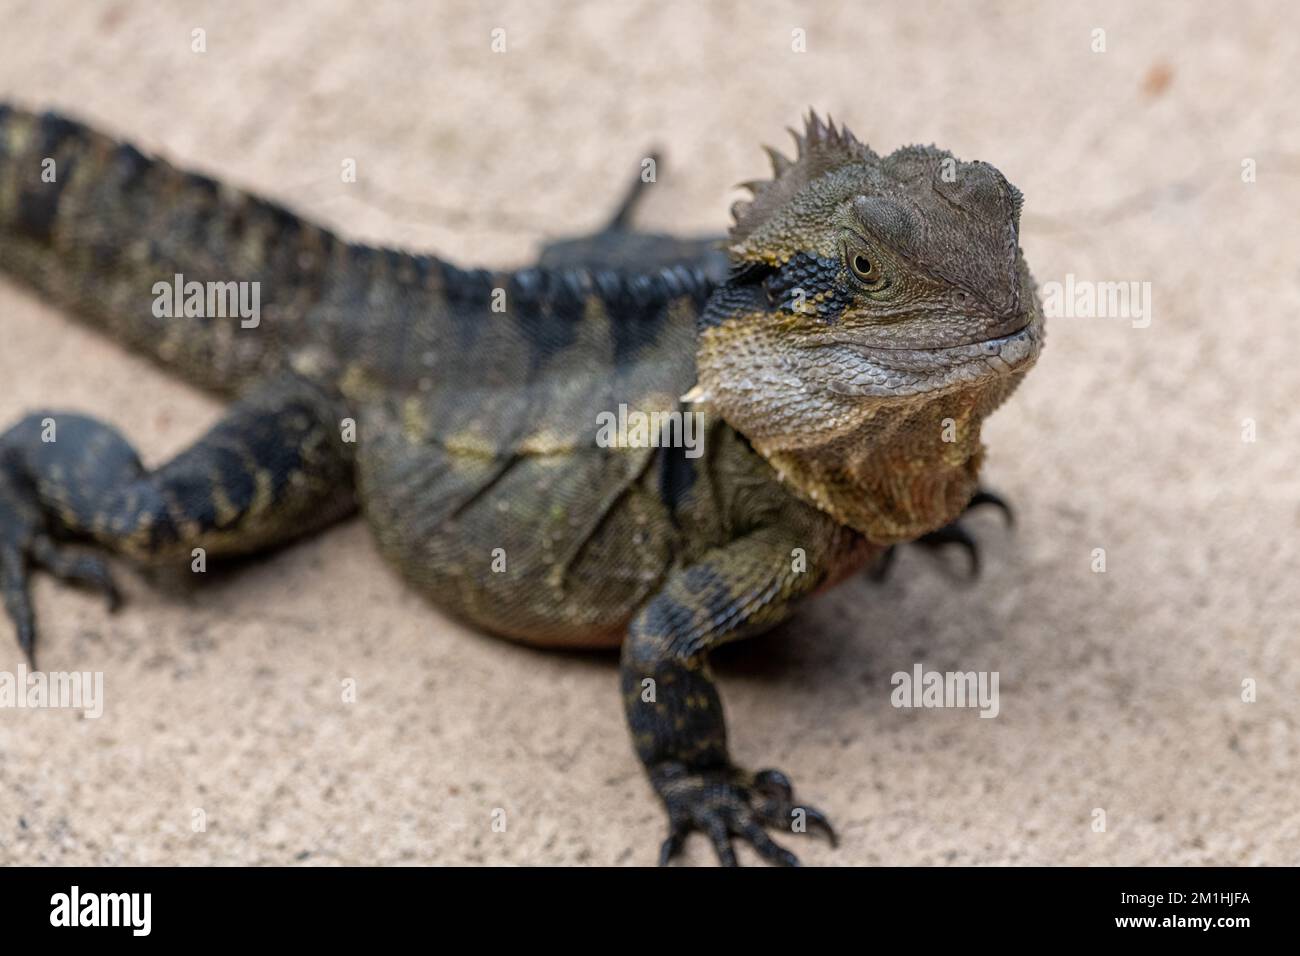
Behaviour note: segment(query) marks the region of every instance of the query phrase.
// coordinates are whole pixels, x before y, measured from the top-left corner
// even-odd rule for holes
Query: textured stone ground
[[[988,428],[988,480],[1020,507],[1013,537],[991,515],[977,519],[988,572],[973,588],[922,555],[904,554],[890,583],[850,582],[775,635],[725,654],[719,665],[739,760],[781,766],[842,828],[840,850],[805,843],[804,860],[819,864],[1300,863],[1300,650],[1297,307],[1300,303],[1300,132],[1294,120],[1300,44],[1283,4],[948,4],[782,6],[671,4],[418,4],[314,4],[279,13],[251,0],[176,10],[144,2],[84,3],[8,2],[0,39],[0,97],[72,112],[182,162],[267,193],[354,236],[447,252],[462,262],[521,263],[541,240],[597,224],[651,144],[668,154],[645,220],[687,233],[721,228],[737,182],[764,172],[759,142],[779,143],[809,104],[845,120],[876,149],[930,140],[1000,167],[1028,196],[1021,240],[1039,281],[1149,281],[1154,318],[1147,329],[1116,319],[1055,319],[1041,366]],[[451,622],[398,582],[355,522],[193,591],[161,590],[119,565],[130,606],[110,619],[96,600],[37,582],[45,668],[104,671],[108,703],[99,721],[60,711],[0,711],[0,863],[648,863],[664,826],[623,731],[612,657],[543,654],[489,639]],[[218,406],[7,282],[0,282],[0,423],[39,406],[95,411],[128,432],[154,463],[179,450],[218,416]],[[1000,672],[1001,716],[891,708],[889,675],[921,661],[927,668]],[[342,158],[357,158],[360,183],[337,182]],[[0,670],[16,670],[21,658],[0,635]],[[489,52],[492,28],[505,28],[508,53]],[[189,51],[193,28],[207,29],[207,54]],[[340,702],[343,679],[356,679],[358,702]],[[793,29],[807,30],[807,53],[791,52]],[[1094,548],[1106,549],[1107,573],[1090,570]],[[507,832],[492,832],[492,809],[506,810]],[[1106,53],[1091,52],[1095,27],[1106,30]],[[1257,702],[1240,699],[1245,678],[1257,681]],[[1243,419],[1255,420],[1258,441],[1242,442]],[[1257,182],[1241,182],[1246,158],[1257,161]],[[1106,832],[1092,830],[1094,808],[1106,810]],[[698,837],[688,859],[711,860]]]

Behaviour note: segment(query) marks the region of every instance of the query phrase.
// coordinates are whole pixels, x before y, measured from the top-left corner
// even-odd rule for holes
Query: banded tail
[[[157,159],[75,121],[52,113],[36,114],[0,103],[0,269],[37,289],[49,299],[101,327],[109,335],[209,389],[230,395],[283,364],[290,348],[308,339],[307,314],[324,293],[328,277],[350,259],[348,243],[280,206]],[[185,289],[203,292],[200,301],[189,297],[191,309],[201,307],[202,315],[185,314]],[[179,274],[182,297],[175,301]]]

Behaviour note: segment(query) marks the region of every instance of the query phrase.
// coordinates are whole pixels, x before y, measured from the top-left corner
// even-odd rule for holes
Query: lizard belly
[[[442,609],[485,630],[531,644],[576,647],[618,646],[630,618],[660,584],[673,560],[674,544],[665,507],[644,475],[651,450],[590,448],[558,453],[473,454],[428,442],[412,442],[397,429],[377,428],[375,442],[362,442],[358,474],[365,514],[387,559]]]

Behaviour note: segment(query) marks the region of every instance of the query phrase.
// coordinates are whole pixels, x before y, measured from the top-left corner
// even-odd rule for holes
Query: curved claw
[[[673,857],[680,853],[684,845],[686,835],[689,831],[687,827],[675,824],[670,826],[669,836],[662,842],[658,864],[662,867],[667,866]]]
[[[966,551],[969,561],[969,578],[973,580],[980,576],[982,568],[977,541],[961,526],[960,517],[949,524],[917,539],[915,543],[931,548],[955,543]],[[995,507],[1002,512],[1008,528],[1015,528],[1014,510],[1000,495],[980,488],[971,498],[962,514],[964,515],[974,509],[986,505]],[[885,550],[868,574],[873,581],[880,582],[886,579],[893,565],[898,546],[891,546]]]
[[[805,814],[806,823],[810,825],[826,836],[832,848],[837,847],[839,840],[838,835],[826,815],[815,808],[809,807],[796,808],[802,809]]]
[[[930,548],[950,544],[956,544],[963,548],[968,554],[970,567],[969,576],[972,580],[978,578],[981,572],[981,563],[977,544],[974,538],[957,523],[953,523],[921,537],[917,542]]]
[[[965,510],[969,511],[983,505],[990,505],[995,507],[1003,513],[1007,528],[1014,528],[1016,520],[1013,508],[1000,495],[980,488],[972,497]]]
[[[787,830],[797,835],[818,831],[825,836],[833,848],[838,846],[838,835],[824,813],[813,807],[795,804],[788,800],[766,800],[757,810],[760,819],[768,826]]]
[[[973,580],[979,577],[982,569],[978,544],[962,525],[960,517],[947,525],[916,540],[928,549],[956,543],[966,552],[969,558],[969,578]],[[1000,495],[980,488],[972,497],[963,511],[963,515],[980,506],[989,505],[1002,511],[1008,528],[1014,527],[1015,521],[1013,509]],[[888,571],[889,553],[881,563],[878,580]]]

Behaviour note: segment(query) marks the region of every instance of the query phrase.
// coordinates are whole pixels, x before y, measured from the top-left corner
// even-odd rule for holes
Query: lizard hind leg
[[[605,227],[604,232],[629,231],[632,227],[632,218],[637,207],[644,197],[648,186],[655,180],[646,178],[644,171],[646,161],[653,168],[657,168],[663,159],[659,152],[651,150],[643,161],[641,174],[628,186],[623,198]]]
[[[196,549],[211,557],[262,552],[326,525],[354,510],[352,455],[340,432],[338,407],[333,398],[313,384],[288,376],[270,381],[229,408],[225,417],[195,444],[155,470],[146,469],[127,440],[111,426],[85,415],[37,411],[0,435],[0,591],[23,652],[32,660],[37,631],[29,591],[31,573],[42,569],[67,582],[99,589],[115,606],[118,594],[101,555],[64,550],[69,541],[87,542],[145,563],[189,568]]]
[[[602,270],[648,274],[675,267],[698,270],[711,282],[721,282],[729,270],[728,258],[722,248],[723,236],[687,237],[637,230],[633,223],[634,213],[657,180],[646,178],[643,165],[605,226],[590,234],[551,241],[543,246],[537,264],[539,268]],[[652,160],[657,169],[662,158],[652,150],[643,162]]]

